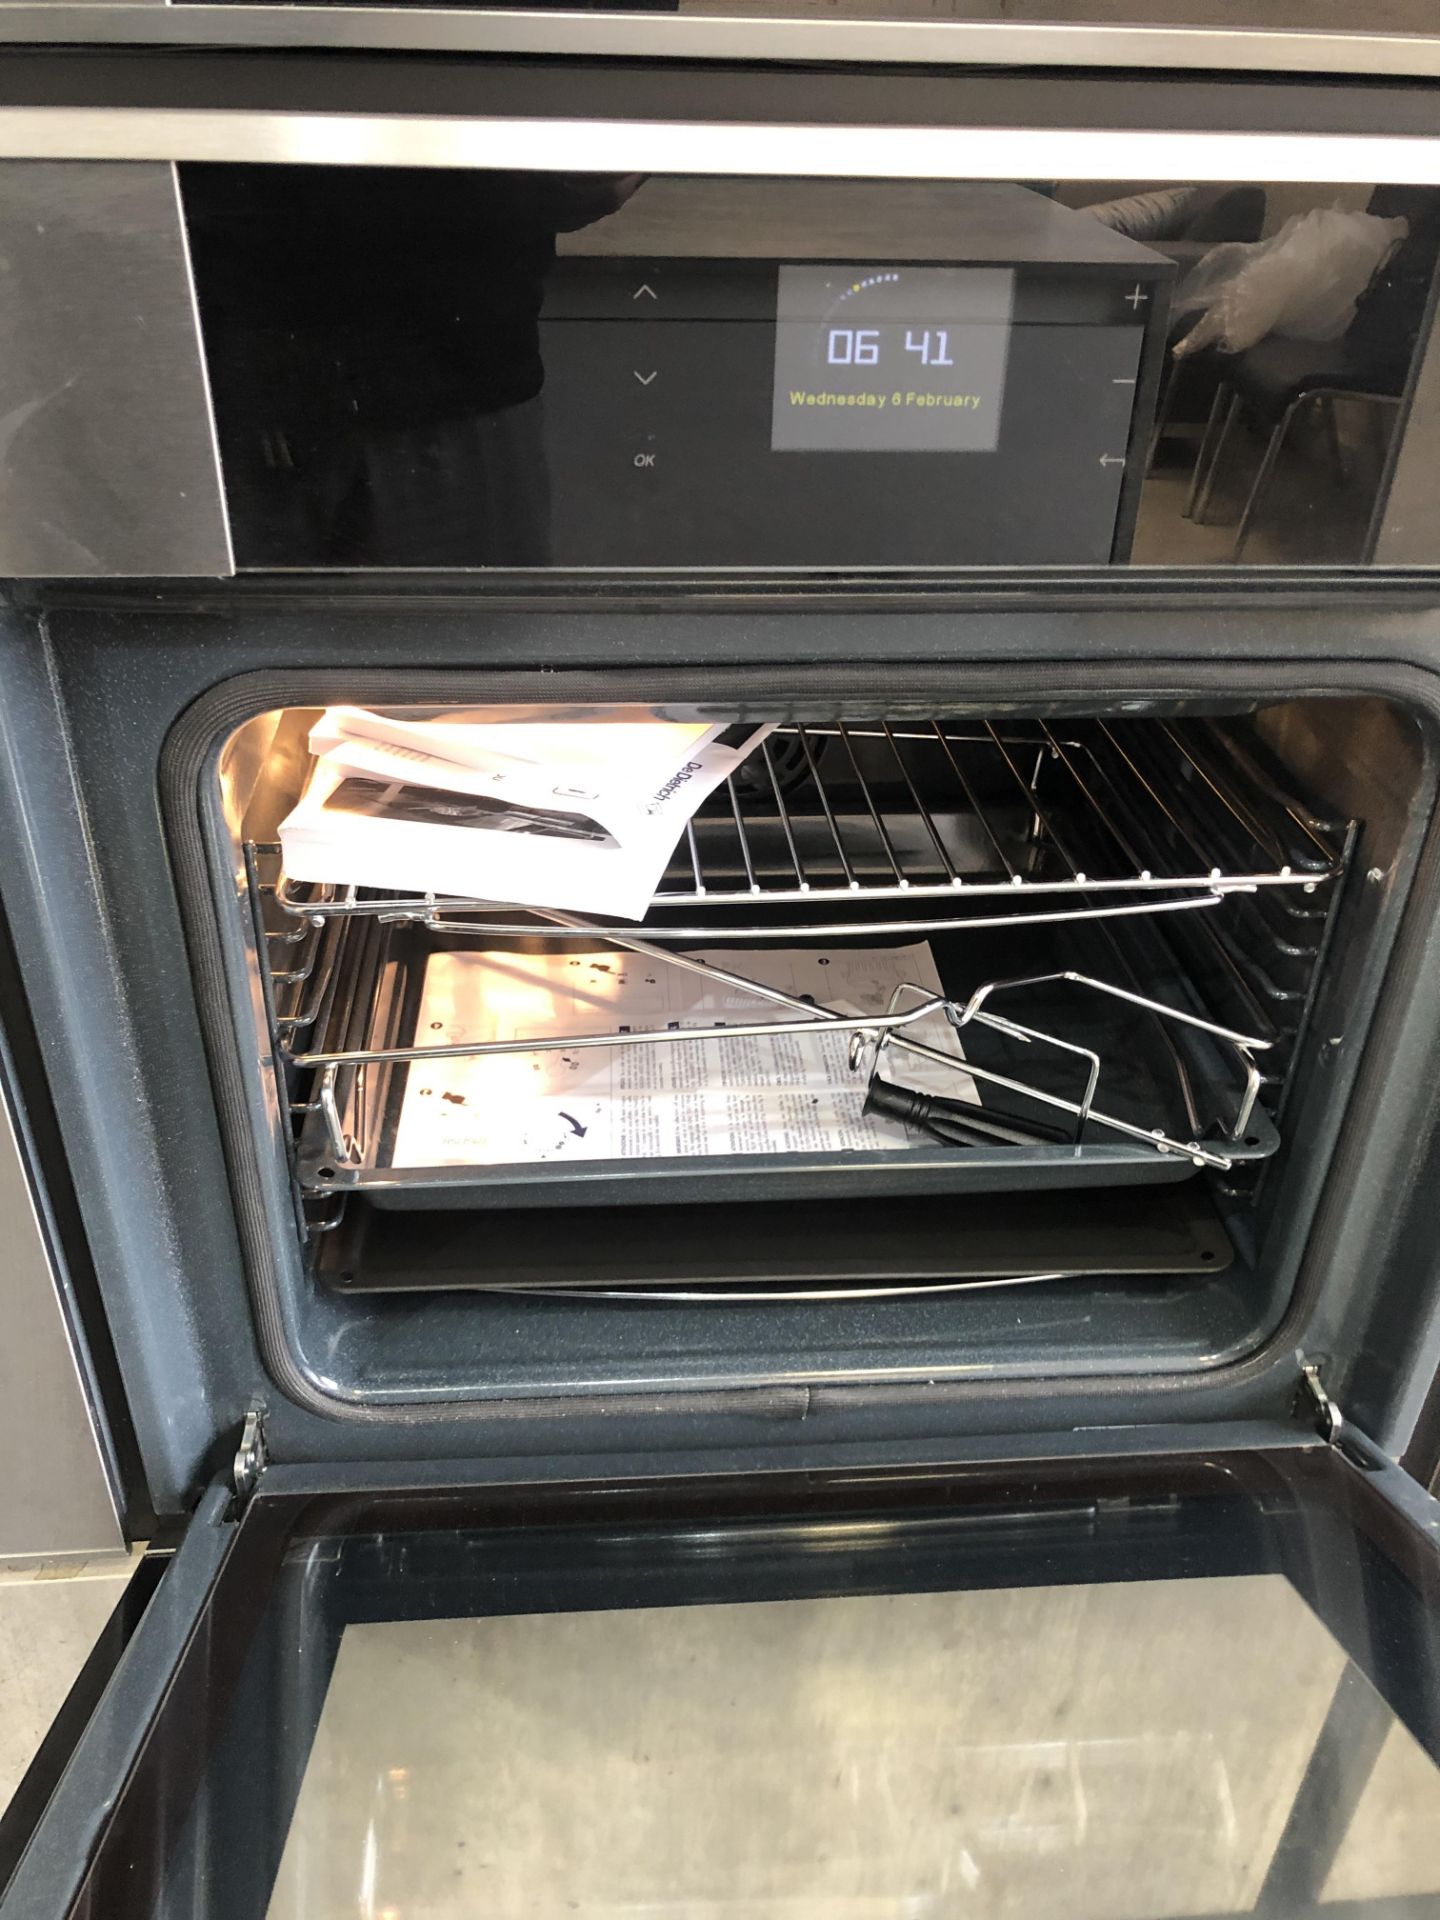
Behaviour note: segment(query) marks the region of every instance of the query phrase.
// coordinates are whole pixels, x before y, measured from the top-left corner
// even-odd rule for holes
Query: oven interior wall
[[[842,1165],[802,1175],[764,1201],[669,1191],[655,1207],[636,1207],[640,1162],[597,1204],[555,1209],[552,1196],[492,1195],[492,1204],[385,1212],[352,1194],[344,1226],[307,1256],[296,1243],[288,1269],[291,1340],[366,1397],[496,1396],[830,1379],[1024,1378],[1197,1371],[1254,1350],[1279,1321],[1291,1296],[1340,1119],[1336,1082],[1353,1055],[1346,1035],[1375,989],[1377,875],[1389,874],[1403,855],[1432,775],[1422,729],[1406,711],[1379,699],[1320,698],[1268,703],[1226,722],[1265,746],[1319,811],[1361,823],[1306,1041],[1291,1070],[1280,1150],[1259,1179],[1197,1175],[1235,1250],[1220,1272],[1102,1271],[1024,1287],[754,1303],[565,1297],[473,1291],[497,1273],[562,1282],[600,1245],[682,1282],[703,1246],[705,1273],[784,1273],[808,1235],[876,1280],[920,1272],[945,1280],[945,1246],[1003,1245],[1008,1225],[1036,1245],[1074,1248],[1118,1216],[1144,1247],[1143,1227],[1187,1200],[1184,1186],[1006,1198],[1004,1188],[1026,1187],[1023,1170],[984,1182],[989,1191],[934,1195],[924,1182],[861,1198]],[[228,740],[220,764],[230,875],[243,873],[242,842],[271,839],[306,778],[309,710],[262,713]],[[285,1182],[274,1111],[261,1129],[276,1183]],[[250,975],[242,1020],[261,1016]],[[259,1075],[256,1118],[276,1094]]]

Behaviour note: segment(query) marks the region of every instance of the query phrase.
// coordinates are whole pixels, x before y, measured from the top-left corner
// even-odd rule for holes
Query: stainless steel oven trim
[[[1440,36],[1055,22],[731,17],[670,14],[336,6],[105,4],[8,0],[0,9],[0,43],[328,48],[790,62],[1162,69],[1415,78],[1440,76]]]
[[[13,1558],[55,1553],[114,1551],[122,1547],[116,1463],[62,1272],[49,1209],[24,1144],[8,1047],[0,1036],[0,1210],[6,1245],[7,1335],[0,1370],[0,1447],[17,1469],[0,1488],[0,1555]]]
[[[1360,133],[1220,132],[1141,128],[759,124],[587,117],[517,117],[153,107],[8,106],[0,109],[0,159],[211,162],[741,176],[1001,180],[1042,177],[1118,180],[1146,178],[1217,182],[1254,178],[1301,184],[1374,179],[1397,185],[1440,186],[1440,137]]]
[[[9,297],[0,309],[0,432],[5,443],[0,488],[0,573],[11,578],[199,576],[212,579],[234,571],[218,445],[176,169],[166,164],[0,163],[0,251],[9,263]]]

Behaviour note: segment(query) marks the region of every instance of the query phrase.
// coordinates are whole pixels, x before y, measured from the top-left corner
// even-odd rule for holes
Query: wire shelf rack
[[[971,724],[932,719],[782,726],[690,823],[643,919],[648,937],[663,940],[774,940],[802,931],[828,938],[1012,924],[1019,917],[1090,918],[1185,910],[1232,895],[1275,889],[1304,901],[1339,871],[1344,852],[1342,831],[1311,816],[1201,726],[1171,721],[1098,720],[1063,727],[1045,720]],[[281,880],[276,902],[288,916],[313,923],[352,916],[464,921],[474,931],[497,939],[532,934],[538,921],[532,912],[472,898],[376,894],[353,888],[312,888]],[[547,929],[557,939],[592,938],[598,926],[630,924],[588,916],[580,927]]]

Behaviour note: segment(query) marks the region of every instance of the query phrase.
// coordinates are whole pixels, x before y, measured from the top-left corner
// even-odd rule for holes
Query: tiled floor
[[[0,1563],[0,1809],[7,1803],[130,1576],[134,1560],[118,1554],[92,1558]]]

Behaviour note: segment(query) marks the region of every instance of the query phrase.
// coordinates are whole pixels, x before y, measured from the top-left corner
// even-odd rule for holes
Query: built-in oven
[[[1158,1914],[1438,1897],[1434,1469],[1440,732],[1433,323],[1440,212],[1432,42],[1384,43],[1384,75],[1334,72],[1335,50],[1239,36],[1213,74],[1139,74],[1128,40],[1088,39],[1093,71],[968,26],[874,34],[760,21],[747,65],[723,22],[199,8],[16,28],[3,60],[8,328],[0,885],[46,1177],[72,1210],[135,1456],[129,1527],[181,1539],[114,1674],[90,1672],[81,1739],[36,1787],[8,1898],[18,1913],[342,1913],[964,1905]],[[661,735],[690,744],[650,796],[644,873],[604,806]],[[435,771],[478,739],[485,779]]]

